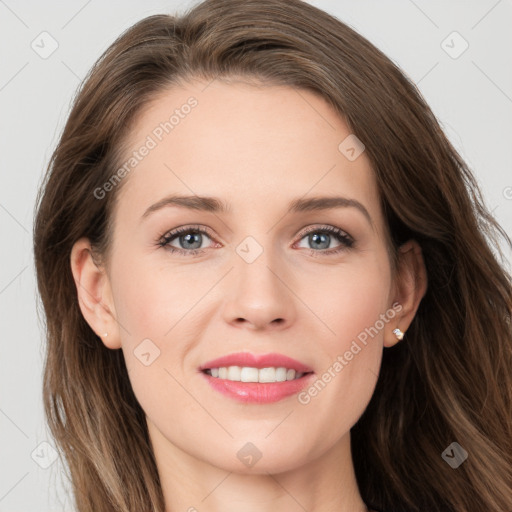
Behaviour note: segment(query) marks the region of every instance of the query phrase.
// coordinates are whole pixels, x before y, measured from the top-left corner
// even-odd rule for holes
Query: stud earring
[[[399,328],[396,328],[392,331],[396,336],[399,341],[403,340],[404,334]]]
[[[103,336],[105,337],[109,336],[108,335],[107,331],[106,334],[105,332]]]

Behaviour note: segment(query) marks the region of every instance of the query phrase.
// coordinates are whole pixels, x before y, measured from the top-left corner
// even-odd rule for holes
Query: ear
[[[397,327],[404,333],[407,331],[427,290],[427,274],[420,245],[414,240],[409,240],[399,248],[398,268],[395,279],[394,288],[394,298],[393,303],[399,303],[401,307],[400,311],[396,306],[397,316],[388,323],[385,335],[384,346],[391,347],[400,341],[392,331]]]
[[[73,245],[70,257],[71,268],[77,290],[79,305],[84,318],[94,332],[99,336],[106,347],[112,349],[117,349],[121,347],[119,332],[119,326],[117,322],[109,278],[105,270],[94,263],[90,241],[86,238],[82,238]]]

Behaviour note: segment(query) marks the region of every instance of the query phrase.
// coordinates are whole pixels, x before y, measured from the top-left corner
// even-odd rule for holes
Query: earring
[[[404,334],[399,328],[396,328],[392,331],[396,336],[399,341],[403,340]]]
[[[109,336],[108,335],[107,331],[106,334],[105,332],[103,336],[105,337]]]

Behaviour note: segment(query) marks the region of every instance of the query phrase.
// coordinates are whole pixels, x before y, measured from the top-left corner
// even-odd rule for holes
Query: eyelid
[[[181,233],[192,232],[198,232],[202,234],[207,234],[210,238],[214,239],[216,238],[211,229],[205,226],[199,225],[186,225],[178,226],[165,232],[163,235],[158,238],[158,242],[168,238],[174,238]]]
[[[175,236],[181,232],[196,231],[201,232],[205,232],[210,238],[215,239],[216,237],[211,229],[206,226],[198,225],[185,225],[178,226],[166,232],[157,239],[161,240],[167,237],[172,233],[172,236]],[[305,227],[297,236],[303,237],[311,232],[324,230],[334,232],[341,232],[349,238],[353,240],[353,237],[346,231],[340,228],[326,224],[312,224]]]
[[[342,229],[332,225],[326,224],[311,224],[303,229],[297,236],[297,240],[293,242],[293,246],[300,242],[307,235],[312,232],[323,232],[334,235],[340,242],[340,248],[329,249],[316,251],[313,249],[304,248],[303,250],[325,255],[334,254],[341,251],[343,248],[348,249],[354,245],[355,239],[349,233]],[[192,255],[204,252],[209,248],[203,249],[200,248],[187,250],[171,246],[169,243],[179,237],[181,233],[196,232],[202,234],[206,234],[212,241],[217,242],[216,236],[212,235],[212,230],[206,226],[200,225],[186,225],[186,224],[172,229],[168,231],[158,239],[158,244],[162,247],[167,248],[172,252],[180,253],[183,255]],[[342,242],[340,239],[344,239]]]
[[[353,237],[346,231],[341,228],[327,224],[313,224],[304,228],[304,230],[299,233],[301,238],[310,233],[310,232],[323,231],[338,233],[345,235],[349,238],[353,240]]]
[[[298,243],[310,233],[326,233],[337,239],[340,244],[337,248],[316,251],[315,249],[304,248],[304,250],[309,251],[310,254],[328,256],[337,254],[345,250],[351,249],[355,247],[355,239],[346,231],[338,227],[328,224],[320,225],[314,224],[306,227],[300,234],[297,241],[293,243],[294,247]]]

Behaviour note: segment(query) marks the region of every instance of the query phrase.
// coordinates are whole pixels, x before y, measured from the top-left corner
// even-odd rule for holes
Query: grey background
[[[43,331],[37,317],[31,234],[36,191],[69,110],[71,99],[80,81],[103,51],[123,30],[147,15],[180,11],[198,2],[156,1],[101,2],[97,0],[49,1],[44,2],[0,0],[0,46],[2,50],[0,72],[0,221],[1,247],[0,284],[1,340],[0,369],[0,512],[72,510],[66,484],[61,482],[61,467],[58,461],[52,463],[52,440],[44,423],[41,395],[42,364],[44,353]],[[318,0],[311,3],[335,15],[365,36],[397,63],[417,84],[450,139],[473,170],[482,188],[487,204],[508,232],[512,233],[512,20],[512,0],[444,1],[410,0],[378,1]],[[470,45],[458,58],[451,58],[441,44],[454,30]],[[48,51],[52,40],[39,35],[46,30],[59,45],[54,53],[44,59],[31,47],[32,43]],[[451,52],[459,52],[463,41],[452,36],[444,44],[452,47]],[[510,251],[504,247],[510,262]]]

